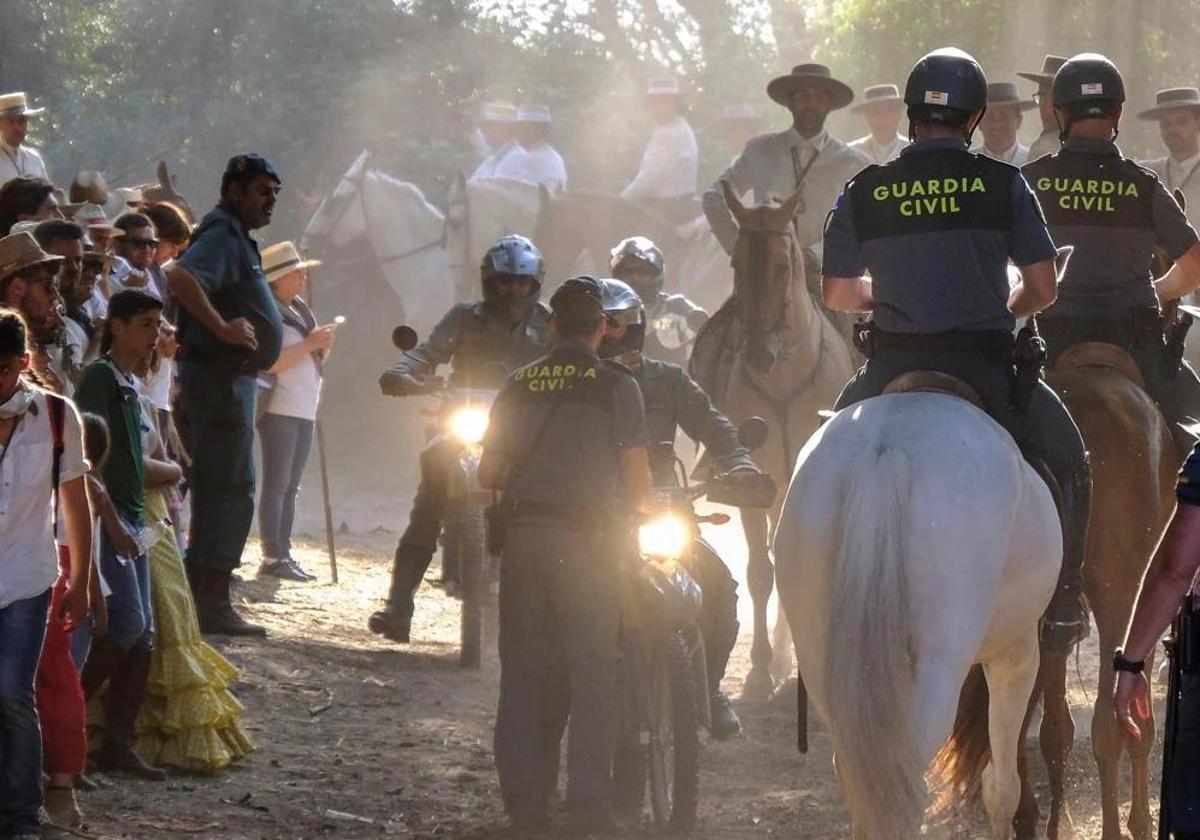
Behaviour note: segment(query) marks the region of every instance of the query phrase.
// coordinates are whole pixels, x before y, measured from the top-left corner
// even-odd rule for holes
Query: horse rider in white
[[[622,197],[636,201],[677,199],[696,195],[700,151],[695,136],[684,114],[683,96],[678,79],[673,76],[650,79],[646,96],[647,108],[654,122],[654,128],[644,149],[636,176],[621,192]]]
[[[32,175],[50,180],[43,160],[39,152],[25,144],[29,118],[44,114],[45,108],[29,108],[26,94],[22,91],[0,95],[0,185],[20,175]]]
[[[493,176],[499,178],[509,178],[526,181],[544,186],[552,192],[565,191],[567,186],[567,172],[562,158],[548,140],[552,121],[550,110],[546,105],[523,105],[518,108],[516,119],[516,136],[523,153],[500,166]]]
[[[1019,142],[1017,135],[1023,120],[1023,111],[1039,107],[1033,100],[1021,100],[1015,82],[1005,82],[988,83],[987,109],[979,126],[984,141],[971,150],[1019,168],[1029,162],[1030,148]]]
[[[1156,106],[1138,114],[1139,119],[1158,121],[1163,143],[1169,154],[1160,158],[1144,161],[1143,165],[1155,172],[1169,192],[1181,190],[1186,200],[1185,210],[1191,221],[1200,218],[1200,159],[1200,90],[1195,87],[1183,87],[1157,91]]]
[[[852,112],[862,116],[868,124],[870,131],[867,135],[850,142],[848,146],[865,154],[876,164],[882,164],[896,158],[902,149],[909,145],[909,140],[898,131],[904,108],[897,86],[893,84],[880,84],[864,88],[862,100],[851,108]]]
[[[1038,89],[1033,98],[1037,103],[1043,131],[1029,148],[1028,161],[1034,161],[1044,156],[1058,151],[1060,147],[1060,128],[1056,118],[1052,102],[1052,82],[1057,71],[1067,60],[1066,56],[1046,55],[1041,72],[1018,72],[1017,75],[1038,85]]]
[[[511,104],[497,101],[488,103],[483,107],[477,127],[478,134],[486,148],[486,155],[469,178],[473,182],[496,177],[503,168],[515,165],[516,159],[524,153],[515,138],[517,108]]]
[[[802,204],[795,221],[798,242],[810,256],[819,253],[825,219],[845,183],[871,161],[866,155],[829,135],[824,122],[831,111],[846,107],[855,98],[852,89],[832,76],[828,66],[808,62],[794,67],[791,73],[772,80],[767,89],[768,97],[792,113],[793,125],[785,131],[765,134],[752,138],[732,165],[723,172],[703,196],[704,211],[712,231],[727,253],[731,253],[737,237],[737,226],[726,204],[721,183],[726,180],[738,195],[752,189],[756,203],[764,203],[771,199],[783,200],[802,188]]]

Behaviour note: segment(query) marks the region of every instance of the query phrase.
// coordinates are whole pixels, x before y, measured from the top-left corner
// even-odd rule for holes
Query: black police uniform
[[[823,275],[856,278],[870,271],[874,300],[873,349],[867,362],[838,397],[837,409],[879,394],[897,375],[918,370],[939,371],[963,379],[977,391],[990,415],[1008,430],[1028,458],[1044,463],[1062,488],[1060,512],[1064,519],[1064,569],[1081,566],[1090,500],[1090,477],[1083,440],[1065,407],[1045,382],[1036,382],[1026,408],[1014,405],[1012,315],[1008,307],[1007,262],[1025,266],[1052,259],[1056,252],[1028,184],[1016,168],[968,151],[965,141],[920,140],[887,165],[868,167],[849,183],[832,214],[825,235]]]
[[[1056,244],[1075,246],[1060,285],[1058,301],[1037,318],[1052,362],[1072,345],[1090,340],[1118,344],[1133,356],[1145,381],[1146,388],[1172,424],[1187,418],[1200,419],[1200,381],[1189,365],[1169,356],[1150,267],[1157,247],[1175,261],[1199,240],[1181,209],[1154,173],[1122,155],[1112,142],[1069,137],[1058,153],[1041,158],[1024,169],[1028,181],[1038,196]]]
[[[580,343],[564,342],[550,354],[516,373],[494,403],[483,457],[499,457],[509,468],[503,496],[512,513],[501,565],[500,604],[501,687],[494,750],[507,812],[517,821],[543,818],[552,781],[547,779],[547,767],[556,767],[561,721],[554,713],[565,689],[570,694],[567,807],[585,817],[607,814],[611,806],[610,766],[621,603],[617,555],[606,534],[619,515],[612,502],[620,495],[619,452],[648,444],[642,396],[634,379],[623,369],[602,360]]]
[[[545,353],[552,341],[547,308],[538,302],[515,326],[492,314],[484,302],[456,304],[433,330],[428,340],[404,355],[395,366],[381,376],[380,386],[384,394],[402,396],[412,392],[402,376],[420,381],[433,374],[440,365],[448,363],[452,366],[448,384],[477,387],[498,387],[506,374]],[[387,609],[411,618],[415,595],[436,551],[445,509],[450,461],[458,454],[456,442],[438,438],[420,454],[421,480],[412,506],[408,523],[395,552]],[[504,365],[499,373],[487,369],[496,362]]]

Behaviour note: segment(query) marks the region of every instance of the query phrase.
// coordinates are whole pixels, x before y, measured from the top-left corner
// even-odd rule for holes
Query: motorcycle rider
[[[450,384],[469,382],[472,387],[501,387],[510,372],[547,353],[552,342],[548,309],[539,301],[546,266],[538,249],[526,236],[510,235],[499,239],[486,253],[481,263],[482,301],[458,303],[441,319],[426,341],[406,353],[379,380],[382,393],[393,397],[426,393],[428,381],[440,365],[451,364]],[[395,551],[390,590],[385,608],[370,615],[370,630],[396,642],[409,642],[415,594],[432,560],[441,530],[450,466],[458,451],[456,441],[438,436],[425,448],[420,457],[421,478],[406,528]]]
[[[647,321],[644,303],[631,285],[618,279],[602,279],[603,302],[608,328],[598,352],[632,372],[642,391],[651,444],[675,441],[677,427],[705,448],[707,456],[715,461],[714,474],[722,475],[739,471],[759,471],[739,439],[736,427],[714,407],[706,394],[680,366],[648,357],[644,345]],[[704,594],[699,622],[705,641],[712,721],[709,734],[717,740],[727,740],[740,732],[740,721],[720,687],[738,632],[736,580],[713,548],[702,539],[696,539],[693,572]],[[655,488],[677,485],[674,459],[657,457],[651,451],[651,467]]]
[[[707,312],[681,294],[669,294],[664,291],[665,279],[665,259],[661,250],[649,237],[633,236],[620,241],[610,252],[610,268],[611,276],[630,285],[646,306],[646,323],[652,327],[646,337],[648,356],[676,364],[685,365],[695,336],[709,317]]]
[[[827,305],[840,311],[873,313],[867,363],[841,392],[837,410],[881,393],[894,378],[911,371],[932,370],[959,377],[975,389],[989,414],[1008,430],[1027,457],[1045,464],[1060,489],[1057,501],[1063,532],[1063,560],[1059,583],[1041,626],[1048,651],[1063,657],[1088,630],[1081,575],[1091,497],[1091,476],[1081,435],[1063,404],[1039,377],[1042,360],[1025,329],[1014,344],[1015,317],[1032,316],[1054,302],[1056,291],[1055,247],[1029,185],[1015,167],[969,152],[969,141],[986,107],[987,81],[978,63],[963,51],[951,47],[928,54],[915,64],[904,89],[913,143],[889,164],[865,168],[846,186],[826,227],[822,284]],[[1010,259],[1021,270],[1022,282],[1010,293],[1006,270]]]

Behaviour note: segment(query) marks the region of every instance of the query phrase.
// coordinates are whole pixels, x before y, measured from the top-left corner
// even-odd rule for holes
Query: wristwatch
[[[1138,674],[1143,673],[1145,668],[1145,660],[1134,661],[1127,659],[1124,655],[1123,650],[1118,648],[1114,654],[1112,664],[1114,671],[1119,672],[1126,672]]]

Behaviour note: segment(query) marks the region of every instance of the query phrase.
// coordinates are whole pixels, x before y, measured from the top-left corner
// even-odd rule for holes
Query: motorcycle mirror
[[[745,420],[738,426],[738,439],[749,451],[755,451],[765,443],[769,435],[769,427],[765,420],[756,416]]]
[[[395,327],[392,333],[392,342],[394,346],[402,352],[407,352],[413,349],[418,344],[418,336],[415,330],[406,324]]]

